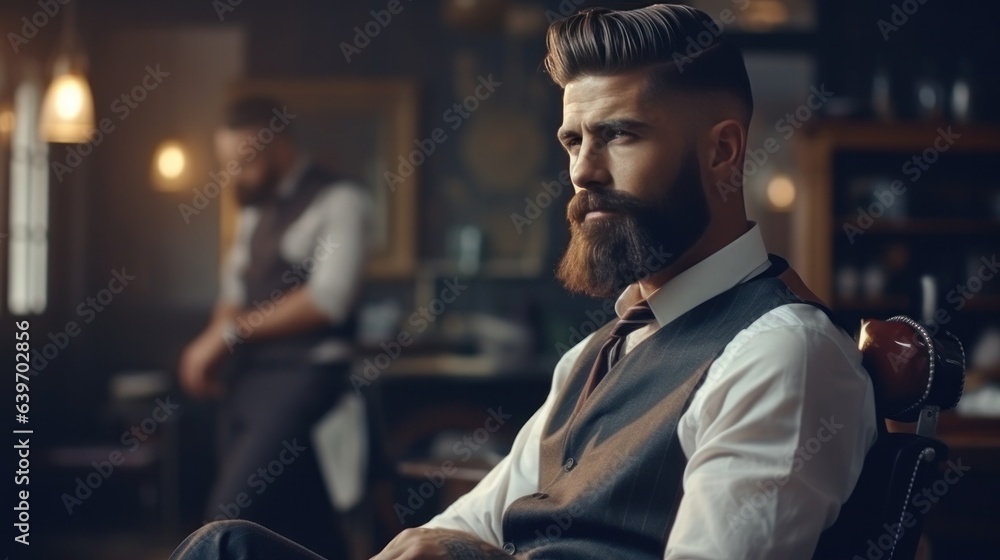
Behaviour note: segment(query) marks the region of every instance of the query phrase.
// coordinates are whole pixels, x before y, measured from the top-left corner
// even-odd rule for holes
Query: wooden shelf
[[[973,154],[977,156],[1000,156],[1000,126],[992,124],[933,121],[887,121],[836,119],[813,119],[795,139],[795,151],[802,184],[808,186],[799,190],[792,218],[792,263],[804,281],[821,299],[832,301],[835,294],[835,273],[838,264],[836,252],[844,238],[843,224],[856,224],[857,215],[842,216],[834,213],[838,203],[835,181],[839,168],[846,164],[837,157],[845,152],[865,152],[869,154],[918,154],[941,143],[940,136],[948,130],[959,136],[949,140],[948,148],[940,157],[954,160],[955,154]],[[974,241],[978,244],[992,246],[1000,234],[1000,220],[981,218],[967,220],[949,217],[949,208],[930,208],[930,212],[940,212],[927,218],[895,219],[886,216],[876,219],[864,232],[872,236],[950,236],[949,241]],[[870,310],[905,309],[906,301],[861,301],[842,302],[840,309]],[[989,175],[976,175],[977,188],[988,188],[992,193],[997,187]],[[995,303],[984,298],[980,303],[970,305],[969,310],[992,309]],[[886,170],[899,170],[899,162],[891,157]],[[874,245],[863,250],[872,252],[883,239],[868,238]],[[913,239],[904,239],[916,253],[921,250]],[[970,207],[968,213],[980,213],[981,207]]]
[[[838,299],[833,302],[833,310],[856,311],[884,311],[889,310],[900,311],[908,308],[908,297],[899,295],[890,295],[882,297],[874,298]]]
[[[901,219],[896,218],[882,218],[876,220],[870,227],[864,230],[865,233],[886,234],[924,234],[947,235],[963,235],[1000,234],[1000,221],[979,219],[969,220],[960,219],[932,218]],[[854,224],[857,219],[856,215],[837,218],[836,232],[842,232],[843,223]]]
[[[949,131],[962,136],[950,146],[949,151],[1000,151],[1000,127],[993,125],[974,123],[959,123],[944,121],[884,121],[841,119],[826,119],[817,121],[806,128],[807,136],[821,138],[830,144],[832,148],[839,150],[877,151],[888,152],[921,152],[933,145],[935,139],[942,133],[938,130]]]
[[[964,310],[982,312],[1000,312],[1000,295],[986,294],[977,294],[966,302]]]

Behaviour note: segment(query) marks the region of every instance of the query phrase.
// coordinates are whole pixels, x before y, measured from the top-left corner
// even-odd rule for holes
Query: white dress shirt
[[[737,335],[713,363],[678,425],[678,437],[688,462],[683,474],[684,495],[664,553],[664,559],[803,559],[811,556],[821,532],[832,525],[858,479],[865,455],[877,436],[873,388],[854,341],[815,306],[791,303],[768,312]],[[502,514],[514,499],[539,491],[539,455],[541,434],[560,390],[592,334],[564,354],[555,368],[551,390],[544,404],[519,431],[510,453],[471,491],[423,526],[467,531],[498,547],[503,544]],[[663,285],[647,299],[657,321],[627,336],[626,352],[652,333],[698,305],[769,268],[769,262],[759,229],[755,224],[743,236]],[[614,306],[619,317],[642,296],[634,283],[623,292]]]
[[[295,289],[301,280],[300,272],[295,266],[312,269],[305,287],[316,306],[334,323],[345,320],[357,299],[369,246],[372,224],[372,200],[365,187],[349,181],[339,181],[324,188],[315,197],[307,209],[286,230],[281,240],[281,256],[293,266],[287,271],[288,290]],[[235,241],[223,263],[220,285],[220,300],[224,303],[247,307],[254,303],[246,301],[242,275],[250,260],[250,243],[259,219],[259,209],[249,205],[241,210]],[[312,361],[319,363],[343,360],[351,356],[351,345],[339,340],[323,341],[310,351]],[[278,186],[276,192],[279,197],[291,196],[310,161],[300,160]]]

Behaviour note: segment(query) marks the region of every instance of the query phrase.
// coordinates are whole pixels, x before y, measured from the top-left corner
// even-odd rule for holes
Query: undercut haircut
[[[703,11],[683,5],[656,4],[646,7],[629,10],[613,10],[606,8],[589,8],[549,25],[546,41],[548,52],[544,61],[544,67],[556,84],[563,88],[574,79],[585,76],[607,76],[642,68],[650,68],[649,93],[653,97],[669,92],[703,93],[708,92],[726,93],[736,97],[746,111],[745,120],[749,123],[753,107],[752,93],[743,57],[739,48],[722,37],[722,28]]]

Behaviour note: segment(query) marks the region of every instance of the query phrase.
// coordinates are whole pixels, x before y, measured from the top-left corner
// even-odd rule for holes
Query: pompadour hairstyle
[[[574,79],[588,75],[605,76],[646,67],[652,70],[650,86],[652,95],[669,91],[701,92],[710,91],[726,92],[736,96],[745,106],[748,122],[752,113],[753,101],[748,75],[740,49],[722,37],[721,28],[703,11],[683,5],[656,4],[646,7],[629,10],[613,10],[606,8],[589,8],[551,24],[546,39],[548,51],[544,65],[551,78],[562,88]]]

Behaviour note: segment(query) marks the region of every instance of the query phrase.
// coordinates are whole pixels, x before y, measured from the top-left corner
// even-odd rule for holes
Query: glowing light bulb
[[[158,146],[153,156],[151,164],[151,178],[155,188],[162,191],[172,192],[183,190],[190,176],[189,167],[190,163],[187,152],[183,144],[174,140],[165,140]]]
[[[775,210],[782,211],[786,211],[790,209],[794,202],[796,195],[796,191],[795,186],[789,177],[785,175],[775,175],[768,184],[766,192],[768,201]]]
[[[82,75],[73,73],[61,73],[55,77],[46,92],[42,106],[40,118],[40,126],[43,138],[48,142],[65,143],[84,143],[90,141],[95,126],[92,95],[88,84]]]
[[[157,168],[159,172],[164,178],[171,179],[177,179],[183,172],[186,165],[186,159],[183,151],[178,145],[170,144],[162,147],[157,158]]]
[[[55,106],[57,117],[69,120],[78,118],[83,109],[85,93],[79,77],[72,75],[64,75],[57,78],[53,86],[55,93]]]

